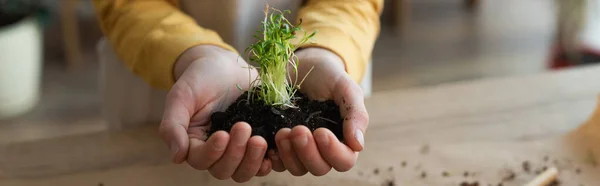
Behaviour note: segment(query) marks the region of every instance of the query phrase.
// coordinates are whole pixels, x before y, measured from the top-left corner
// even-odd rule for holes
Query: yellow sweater
[[[155,88],[168,89],[174,84],[173,66],[179,56],[187,49],[200,44],[207,44],[216,45],[231,51],[238,53],[234,48],[223,41],[218,34],[197,24],[193,19],[180,10],[178,0],[94,0],[93,3],[102,29],[117,54],[127,67]],[[370,58],[375,41],[380,29],[379,17],[383,8],[383,0],[307,0],[298,13],[298,18],[303,19],[303,27],[308,33],[318,29],[318,33],[315,37],[315,43],[300,47],[319,47],[327,49],[337,54],[343,59],[346,66],[346,70],[357,83],[361,80]]]

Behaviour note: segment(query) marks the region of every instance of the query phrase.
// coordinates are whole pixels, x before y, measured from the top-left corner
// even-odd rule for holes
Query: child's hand
[[[185,161],[194,168],[200,170],[207,170],[215,177],[219,179],[232,179],[238,182],[245,182],[256,176],[265,176],[271,171],[271,162],[264,159],[267,143],[262,137],[257,136],[251,137],[251,127],[246,123],[237,123],[229,134],[223,131],[216,132],[210,138],[206,139],[206,132],[210,127],[210,115],[216,111],[223,111],[243,93],[237,89],[236,84],[244,88],[248,87],[250,81],[255,79],[257,74],[255,70],[250,71],[246,68],[248,64],[236,54],[218,47],[205,45],[195,47],[186,51],[177,61],[174,72],[177,81],[168,94],[160,131],[163,138],[169,145],[174,163],[181,163]]]
[[[369,119],[364,102],[362,90],[358,84],[352,80],[345,70],[343,62],[338,56],[328,50],[317,48],[307,48],[296,53],[299,59],[299,78],[301,78],[314,66],[312,70],[299,89],[311,99],[323,100],[332,99],[340,106],[341,115],[344,119],[343,133],[346,143],[341,143],[331,131],[321,128],[312,133],[306,126],[298,126],[291,129],[282,129],[276,135],[275,139],[278,149],[277,154],[269,152],[270,159],[274,170],[280,172],[287,169],[291,174],[298,176],[303,175],[309,172],[316,176],[324,175],[330,171],[332,167],[341,172],[351,169],[355,164],[358,154],[364,147],[364,139],[363,135],[367,128]]]

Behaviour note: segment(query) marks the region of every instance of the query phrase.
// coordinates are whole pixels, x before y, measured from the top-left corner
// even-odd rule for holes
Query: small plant
[[[211,127],[208,132],[208,136],[219,130],[230,132],[234,124],[241,122],[247,122],[252,127],[252,136],[257,135],[263,137],[266,141],[269,149],[277,149],[275,141],[275,134],[281,129],[302,125],[313,131],[319,128],[325,128],[331,130],[339,140],[343,142],[343,120],[340,113],[340,107],[332,100],[317,101],[308,99],[308,96],[299,91],[304,80],[312,70],[311,67],[302,78],[298,71],[299,59],[294,54],[299,46],[310,41],[317,32],[307,33],[300,27],[302,20],[296,25],[292,24],[283,16],[291,11],[280,11],[276,9],[270,9],[268,5],[264,10],[265,17],[261,24],[261,28],[254,37],[259,41],[250,45],[245,51],[248,56],[249,61],[257,65],[248,69],[257,68],[259,75],[255,80],[249,80],[250,88],[244,91],[238,84],[238,89],[245,92],[225,110],[211,114]],[[296,35],[303,35],[297,39]]]
[[[291,12],[287,10],[282,11],[272,8],[273,12],[271,14],[268,4],[264,11],[265,17],[262,23],[262,32],[257,30],[257,35],[254,36],[258,41],[247,48],[245,52],[249,54],[249,60],[258,64],[259,77],[254,81],[250,83],[250,88],[247,100],[250,102],[255,101],[262,101],[265,105],[278,106],[283,109],[295,107],[292,101],[294,95],[306,77],[305,75],[300,82],[290,82],[292,79],[298,81],[298,59],[294,53],[298,46],[309,41],[317,32],[314,32],[309,35],[304,35],[297,44],[291,43],[294,38],[297,31],[303,31],[300,26],[302,21],[296,25],[291,24],[284,14]],[[292,69],[295,77],[293,79],[287,71],[289,65]],[[256,98],[253,94],[257,94]],[[260,100],[252,100],[253,98]],[[312,67],[309,72],[312,71]]]

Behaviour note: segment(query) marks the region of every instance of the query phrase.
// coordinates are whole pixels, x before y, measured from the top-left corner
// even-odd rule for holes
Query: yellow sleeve
[[[141,77],[153,87],[163,89],[170,89],[174,83],[173,66],[179,56],[186,50],[194,46],[202,44],[209,44],[216,45],[231,51],[237,52],[234,48],[223,42],[219,35],[213,31],[198,26],[194,20],[179,10],[177,0],[146,0],[142,1],[122,0],[94,0],[93,4],[102,30],[114,49],[117,55],[133,73]]]
[[[319,47],[327,49],[335,53],[342,58],[345,64],[347,73],[357,82],[360,82],[365,72],[366,67],[370,60],[375,41],[379,34],[380,28],[380,16],[383,8],[384,0],[307,0],[298,13],[298,18],[302,20],[302,26],[308,34],[316,30],[318,31],[314,38],[314,42],[302,45],[301,48],[310,47]]]

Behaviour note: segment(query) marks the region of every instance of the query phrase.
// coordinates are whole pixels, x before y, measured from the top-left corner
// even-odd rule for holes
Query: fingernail
[[[295,145],[299,147],[303,147],[306,146],[307,142],[307,140],[308,140],[306,135],[301,135],[296,137],[295,136],[294,141]]]
[[[280,144],[283,151],[291,151],[291,145],[289,141],[290,140],[284,139],[286,140],[281,140]]]
[[[253,159],[260,159],[262,154],[263,148],[264,147],[258,146],[252,146],[250,150],[250,158]]]
[[[362,147],[364,148],[364,137],[362,131],[359,129],[358,128],[355,132],[355,138],[357,139],[361,146]]]
[[[175,141],[172,141],[170,144],[169,148],[170,148],[171,153],[171,157],[174,158],[175,158],[175,157],[179,150],[179,147]]]
[[[317,143],[323,147],[328,147],[329,139],[327,135],[328,134],[320,133],[315,135],[315,139],[317,140]]]

